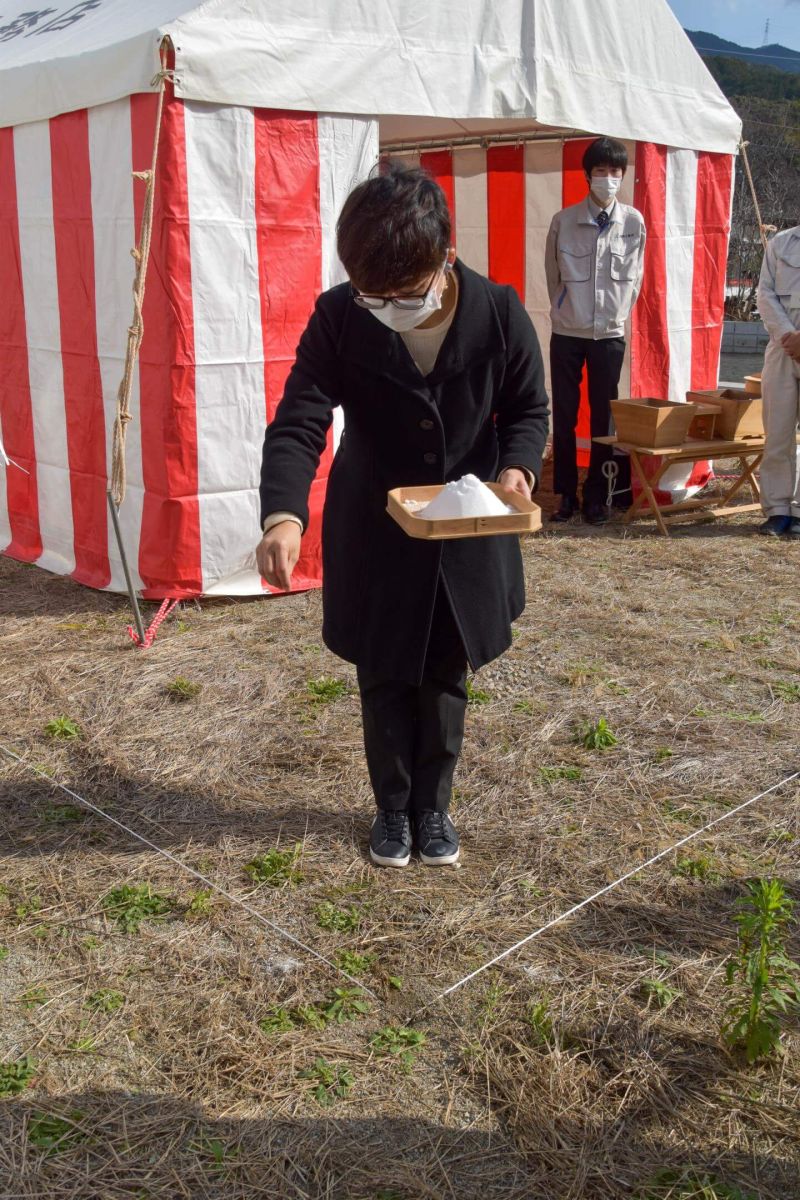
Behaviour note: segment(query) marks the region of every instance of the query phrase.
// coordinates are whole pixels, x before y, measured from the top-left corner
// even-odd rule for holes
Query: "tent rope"
[[[139,242],[130,252],[137,266],[133,285],[134,307],[133,321],[128,330],[128,339],[123,377],[118,389],[113,434],[109,491],[116,507],[120,508],[126,493],[126,437],[127,425],[132,419],[130,404],[134,372],[144,334],[143,308],[147,273],[152,239],[156,168],[166,83],[174,81],[174,72],[163,66],[150,83],[152,87],[158,85],[159,90],[152,160],[149,170],[132,172],[133,179],[145,181],[146,188]]]
[[[127,625],[127,633],[137,648],[149,648],[153,643],[160,627],[164,620],[168,617],[178,604],[180,600],[167,598],[162,603],[156,615],[142,637],[131,625]]]
[[[761,211],[752,175],[746,148],[750,143],[740,139],[739,146],[741,153],[759,228],[759,233],[763,248],[766,252],[768,242],[767,233],[776,231],[777,226],[763,223]]]

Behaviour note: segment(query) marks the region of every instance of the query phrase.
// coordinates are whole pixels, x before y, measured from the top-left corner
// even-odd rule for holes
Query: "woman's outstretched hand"
[[[529,501],[531,500],[531,488],[524,472],[516,468],[508,468],[501,473],[498,481],[500,485],[510,491],[516,492]]]
[[[293,521],[283,521],[270,529],[263,537],[256,550],[256,558],[259,571],[268,584],[283,591],[288,591],[291,584],[291,576],[299,557],[302,533],[299,525]]]

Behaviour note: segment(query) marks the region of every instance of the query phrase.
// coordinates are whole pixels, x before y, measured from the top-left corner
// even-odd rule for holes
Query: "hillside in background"
[[[743,139],[745,143],[764,223],[780,230],[800,223],[800,54],[780,45],[751,50],[702,31],[686,31],[722,91],[743,121]],[[755,303],[755,290],[762,254],[758,223],[742,163],[737,162],[727,276],[732,291],[727,304],[729,315],[741,319],[749,317]]]
[[[800,71],[795,73],[770,66],[755,65],[737,58],[704,56],[704,62],[724,93],[729,97],[738,96],[756,97],[768,100],[800,100]]]
[[[770,67],[784,71],[800,73],[800,52],[778,44],[773,44],[756,48],[744,47],[734,42],[728,41],[705,31],[685,30],[687,35],[704,59],[717,56],[723,56],[740,60],[764,67]]]

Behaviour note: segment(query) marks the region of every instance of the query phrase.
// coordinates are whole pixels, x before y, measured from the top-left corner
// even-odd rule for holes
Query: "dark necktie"
[[[601,209],[596,218],[596,223],[602,232],[610,221],[610,217],[607,211]]]

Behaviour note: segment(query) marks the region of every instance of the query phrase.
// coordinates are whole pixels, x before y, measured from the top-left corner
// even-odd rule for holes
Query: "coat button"
[[[437,461],[437,454],[430,452],[428,452],[423,455],[423,459],[426,464],[435,464]]]
[[[422,419],[419,423],[419,427],[423,430],[428,431],[434,429],[434,423],[432,420],[425,418],[427,419]]]

